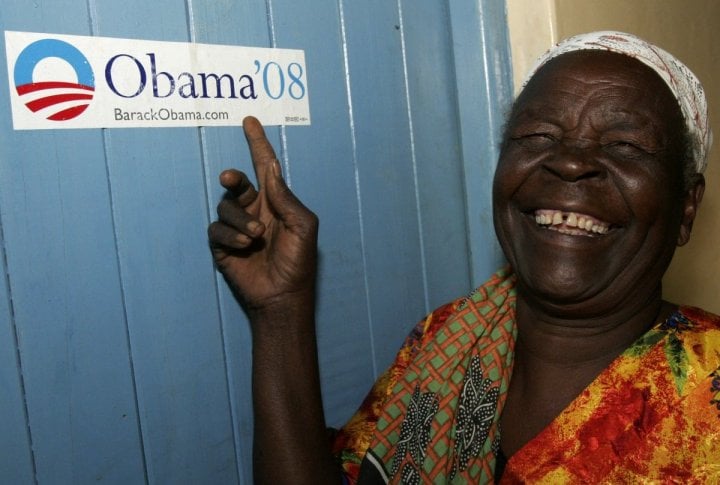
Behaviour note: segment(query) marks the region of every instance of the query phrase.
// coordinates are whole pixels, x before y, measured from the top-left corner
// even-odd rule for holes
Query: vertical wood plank
[[[6,254],[3,234],[2,221],[0,217],[0,414],[3,418],[0,422],[0,482],[13,483],[33,483],[35,478],[32,452],[30,440],[29,427],[24,401],[25,397],[15,331],[15,322],[12,311],[12,300],[7,282]]]
[[[17,339],[17,329],[13,310],[9,282],[9,273],[7,267],[7,255],[2,218],[2,207],[0,203],[0,415],[5,417],[0,425],[0,481],[11,483],[35,483],[34,458],[32,450],[29,424],[25,402],[26,397],[22,377],[22,370]],[[6,21],[2,11],[0,11],[0,26],[4,26]],[[4,74],[0,74],[0,86],[8,82]],[[9,109],[8,101],[0,102],[0,109]],[[2,202],[2,172],[0,171],[0,200]],[[0,53],[5,59],[5,47],[3,39]]]
[[[402,9],[402,30],[413,138],[413,155],[415,163],[416,193],[421,223],[421,233],[427,283],[428,311],[471,290],[470,265],[468,246],[465,195],[463,189],[463,176],[462,155],[457,114],[458,100],[455,82],[451,32],[448,3],[431,0],[405,0],[400,2]]]
[[[505,15],[505,3],[491,0],[460,0],[449,3],[454,52],[455,70],[459,103],[460,132],[465,174],[464,184],[467,201],[468,243],[470,249],[473,286],[478,286],[503,264],[504,258],[495,237],[492,215],[492,180],[499,152],[498,148],[505,117],[512,103],[512,78],[510,70],[510,58]]]

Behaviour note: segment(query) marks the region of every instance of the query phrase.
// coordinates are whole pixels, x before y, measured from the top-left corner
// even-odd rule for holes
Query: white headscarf
[[[693,151],[697,173],[703,173],[707,165],[707,157],[712,141],[712,133],[709,125],[707,102],[701,83],[688,67],[666,51],[631,34],[613,31],[602,31],[578,35],[562,41],[539,58],[524,84],[545,64],[550,60],[568,52],[587,50],[603,50],[627,55],[636,59],[653,69],[666,83],[679,103],[685,122],[693,142]]]

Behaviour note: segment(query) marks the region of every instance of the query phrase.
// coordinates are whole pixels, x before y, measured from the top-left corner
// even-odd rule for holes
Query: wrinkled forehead
[[[539,68],[527,81],[517,99],[527,98],[535,96],[542,96],[547,89],[553,87],[558,83],[569,80],[580,82],[594,83],[599,86],[610,84],[616,84],[649,91],[656,94],[660,98],[674,106],[679,104],[675,96],[665,82],[655,71],[633,57],[613,52],[588,50],[565,53],[550,60]]]
[[[510,119],[510,124],[522,112],[532,109],[548,113],[574,109],[572,103],[581,101],[598,93],[607,94],[612,91],[613,96],[600,97],[613,103],[612,111],[619,115],[624,111],[644,112],[646,116],[655,117],[658,125],[663,125],[672,130],[682,130],[683,124],[681,108],[676,98],[664,81],[655,71],[636,59],[619,53],[596,51],[575,51],[563,54],[548,61],[530,78],[516,100]]]

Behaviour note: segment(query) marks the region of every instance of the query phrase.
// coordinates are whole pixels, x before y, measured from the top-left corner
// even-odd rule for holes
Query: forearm
[[[326,435],[319,380],[314,319],[314,295],[308,294],[286,299],[271,308],[252,312],[251,317],[253,332],[253,397],[255,418],[254,461],[256,483],[298,483],[319,484],[340,482],[340,471],[333,461]]]

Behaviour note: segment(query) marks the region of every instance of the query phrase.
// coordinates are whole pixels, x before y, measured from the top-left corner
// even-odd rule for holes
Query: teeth
[[[564,213],[561,211],[541,209],[536,211],[534,216],[537,224],[542,226],[546,226],[550,229],[558,231],[562,233],[574,235],[607,234],[609,230],[609,224],[587,215],[572,213]]]
[[[578,218],[575,213],[570,213],[567,218],[566,223],[567,226],[572,227],[578,227]]]

